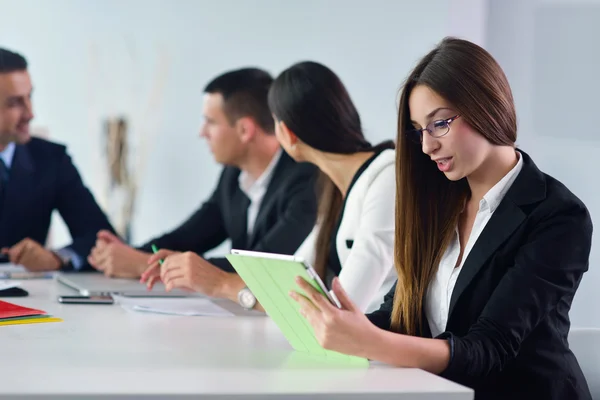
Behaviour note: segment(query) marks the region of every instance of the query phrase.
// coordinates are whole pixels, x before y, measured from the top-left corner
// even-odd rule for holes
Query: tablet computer
[[[300,305],[289,296],[289,292],[293,290],[302,293],[295,281],[296,276],[301,276],[310,283],[333,304],[340,308],[339,303],[332,292],[328,291],[322,281],[311,266],[302,258],[294,256],[233,249],[226,257],[268,314],[280,329],[292,347],[296,350],[326,357],[345,365],[368,366],[368,360],[358,357],[343,354],[322,348],[315,337],[312,327],[300,313]]]
[[[291,261],[296,268],[298,273],[296,276],[303,276],[308,282],[312,283],[317,290],[328,298],[329,302],[339,308],[341,308],[341,306],[333,291],[329,291],[324,283],[312,266],[301,257],[271,253],[257,252],[233,249],[231,253],[235,255],[239,255],[251,257],[271,259],[272,260]],[[302,274],[302,269],[297,267],[299,263],[306,273],[307,274]]]

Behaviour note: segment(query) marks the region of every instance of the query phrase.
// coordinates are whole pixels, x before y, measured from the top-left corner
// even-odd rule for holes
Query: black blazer
[[[574,354],[570,351],[567,339],[570,327],[569,312],[573,298],[588,264],[592,233],[592,223],[586,206],[562,184],[539,170],[528,155],[521,151],[524,160],[523,168],[483,231],[464,263],[452,294],[447,329],[437,338],[449,340],[452,352],[450,363],[441,376],[475,389],[477,399],[592,399],[588,387]],[[379,310],[368,316],[376,326],[389,330],[394,287]],[[423,316],[424,326],[422,336],[430,337],[427,320]]]
[[[90,192],[85,186],[78,172],[67,153],[65,146],[37,138],[33,138],[26,144],[16,146],[2,205],[0,207],[0,246],[9,247],[28,237],[44,245],[47,239],[52,212],[57,209],[68,228],[73,241],[69,246],[81,259],[85,268],[87,257],[96,240],[97,231],[104,229],[113,231],[112,226]]]
[[[247,237],[247,211],[250,201],[239,187],[238,178],[241,171],[235,167],[224,167],[217,187],[210,198],[183,224],[171,232],[150,241],[140,248],[150,253],[152,243],[158,247],[178,251],[192,251],[201,255],[219,245],[227,239],[232,239],[232,248],[284,254],[293,254],[308,235],[315,224],[317,212],[317,202],[315,189],[316,167],[306,163],[297,163],[283,152],[276,166],[259,210],[251,237]],[[226,271],[233,272],[233,268],[225,258],[213,258],[209,261]]]

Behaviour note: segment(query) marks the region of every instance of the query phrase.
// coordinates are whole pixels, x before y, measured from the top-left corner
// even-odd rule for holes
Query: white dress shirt
[[[16,146],[14,142],[10,142],[5,148],[5,149],[0,152],[0,157],[4,162],[7,168],[9,169],[11,168],[15,150]]]
[[[494,186],[486,193],[480,202],[477,214],[459,266],[455,267],[460,253],[460,245],[458,229],[455,229],[454,237],[443,255],[437,272],[427,291],[425,305],[427,318],[432,336],[435,337],[444,332],[447,324],[450,302],[455,285],[463,265],[474,245],[508,190],[514,182],[522,168],[523,163],[521,155],[517,152],[519,158],[515,167],[510,171]]]
[[[249,237],[252,234],[261,204],[270,182],[276,165],[280,158],[282,153],[281,147],[276,153],[267,167],[258,179],[254,180],[246,171],[242,171],[239,176],[238,180],[240,188],[249,199],[250,201],[247,212],[247,233]]]

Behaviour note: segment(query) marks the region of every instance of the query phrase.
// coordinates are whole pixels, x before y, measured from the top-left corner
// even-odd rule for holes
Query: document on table
[[[0,280],[0,291],[17,287],[19,287],[21,286],[21,282],[12,280]]]
[[[27,271],[25,267],[21,265],[10,263],[0,263],[0,273],[6,273],[21,272],[25,272]]]
[[[215,304],[208,299],[202,298],[144,298],[113,295],[114,300],[125,309],[131,311],[155,313],[161,314],[185,316],[213,316],[217,317],[224,316],[234,316],[234,314]]]
[[[55,272],[38,272],[28,271],[24,266],[16,264],[10,263],[0,263],[0,279],[47,279],[52,278],[55,274]]]

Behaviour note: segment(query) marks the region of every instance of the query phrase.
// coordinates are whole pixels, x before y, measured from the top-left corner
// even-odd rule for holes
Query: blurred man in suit
[[[298,164],[283,152],[274,134],[274,123],[268,106],[267,95],[273,79],[267,72],[254,68],[246,68],[228,72],[216,78],[206,86],[203,109],[204,123],[200,134],[208,143],[216,162],[225,165],[217,186],[210,198],[176,229],[152,240],[137,249],[128,246],[112,234],[100,231],[96,245],[88,261],[97,269],[109,276],[138,278],[148,267],[152,243],[162,249],[161,256],[175,252],[186,252],[197,261],[193,271],[187,271],[201,277],[207,293],[235,299],[239,291],[245,286],[226,259],[219,257],[206,260],[200,256],[229,239],[235,249],[293,254],[310,232],[315,222],[317,210],[315,187],[316,169],[310,164]]]
[[[32,84],[26,59],[17,53],[0,48],[0,247],[2,254],[14,263],[24,265],[27,269],[36,271],[59,270],[81,270],[87,267],[86,257],[95,242],[95,235],[98,230],[112,231],[112,227],[90,192],[84,185],[64,146],[30,136],[29,125],[34,116],[32,108]],[[63,249],[53,250],[45,248],[53,210],[58,210],[69,229],[73,243]]]

